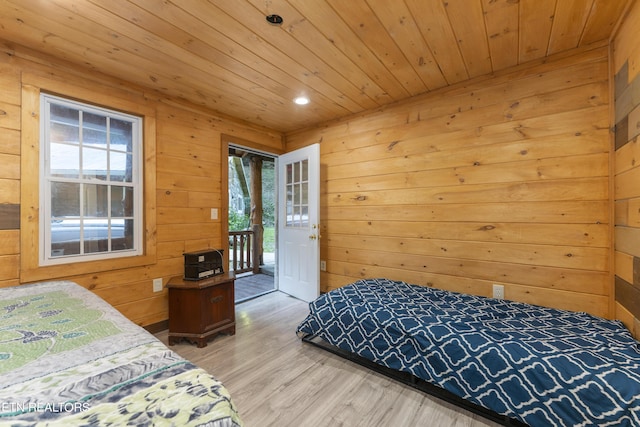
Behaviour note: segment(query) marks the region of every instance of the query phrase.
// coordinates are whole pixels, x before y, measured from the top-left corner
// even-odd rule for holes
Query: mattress
[[[227,390],[220,381],[173,352],[147,331],[131,322],[95,294],[72,282],[57,281],[0,289],[0,423],[15,426],[57,425],[63,426],[86,425],[106,426],[139,425],[156,426],[160,425],[230,427],[242,426],[242,422]]]
[[[640,426],[640,345],[620,322],[603,319],[584,313],[572,312],[508,301],[456,293],[384,279],[368,279],[328,292],[309,304],[310,313],[296,330],[299,337],[318,337],[332,345],[386,367],[411,374],[484,408],[533,426]]]

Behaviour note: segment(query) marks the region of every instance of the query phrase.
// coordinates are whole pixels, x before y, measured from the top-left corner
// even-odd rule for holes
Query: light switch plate
[[[161,292],[163,289],[163,282],[162,278],[156,278],[154,279],[153,280],[153,292]]]
[[[216,208],[211,208],[211,215],[210,213],[211,220],[217,220],[218,218],[218,209]]]

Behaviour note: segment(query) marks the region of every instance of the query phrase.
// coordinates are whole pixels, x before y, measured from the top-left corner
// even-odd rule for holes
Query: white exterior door
[[[279,290],[304,301],[310,302],[319,296],[320,282],[319,237],[319,182],[320,178],[319,157],[319,143],[279,156],[278,161],[278,268],[277,270]]]

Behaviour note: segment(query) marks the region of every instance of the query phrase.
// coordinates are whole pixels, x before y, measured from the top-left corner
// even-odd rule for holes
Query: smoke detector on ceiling
[[[266,18],[267,22],[273,25],[282,25],[283,21],[283,19],[280,15],[274,14],[273,14],[266,16]]]

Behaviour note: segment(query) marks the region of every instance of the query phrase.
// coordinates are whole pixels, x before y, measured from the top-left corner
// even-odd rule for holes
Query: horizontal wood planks
[[[640,68],[638,67],[640,55],[640,35],[637,30],[637,24],[640,20],[640,5],[636,2],[622,23],[612,43],[613,59],[615,70],[614,84],[615,110],[615,153],[613,162],[615,211],[615,316],[623,321],[636,337],[640,337],[640,260],[640,166],[637,161],[640,157],[640,144],[637,139],[640,132]]]
[[[0,287],[18,285],[20,244],[19,236],[20,220],[20,125],[20,71],[0,60],[0,122],[0,174]]]
[[[222,171],[228,162],[222,151],[222,134],[229,135],[263,149],[268,148],[282,153],[282,135],[277,132],[220,117],[203,108],[172,99],[155,97],[145,90],[104,75],[84,72],[55,59],[41,56],[22,48],[10,49],[0,44],[0,165],[0,287],[18,285],[28,280],[21,269],[25,257],[35,261],[36,265],[28,277],[40,277],[36,280],[63,279],[72,280],[100,295],[134,322],[144,326],[165,321],[168,317],[168,302],[166,290],[155,294],[152,289],[152,279],[161,277],[164,284],[172,277],[183,273],[183,252],[222,247],[222,214],[218,220],[211,220],[211,208],[223,210]],[[143,110],[150,119],[144,131],[153,134],[154,146],[145,146],[145,170],[154,170],[153,174],[145,178],[147,183],[154,182],[155,190],[146,197],[147,210],[146,225],[154,224],[148,236],[154,255],[141,264],[122,264],[107,261],[95,264],[90,270],[78,264],[52,270],[44,276],[37,271],[37,236],[32,239],[34,246],[21,245],[21,234],[36,232],[32,224],[37,222],[37,202],[38,184],[37,167],[20,170],[28,152],[35,165],[38,159],[21,145],[26,133],[37,134],[37,130],[27,129],[21,120],[26,101],[20,92],[28,79],[30,85],[26,93],[37,92],[37,82],[52,81],[58,93],[80,99],[100,100],[109,107],[108,100],[115,97],[124,105]],[[36,201],[25,206],[21,204],[25,200]]]
[[[397,105],[304,131],[287,134],[288,150],[321,140],[322,188],[322,232],[321,257],[327,261],[327,271],[322,274],[322,289],[329,290],[361,278],[382,276],[445,289],[490,296],[493,283],[504,284],[507,299],[610,316],[611,279],[611,232],[609,175],[610,147],[608,60],[606,46],[596,48],[531,65],[470,84],[458,85]]]

